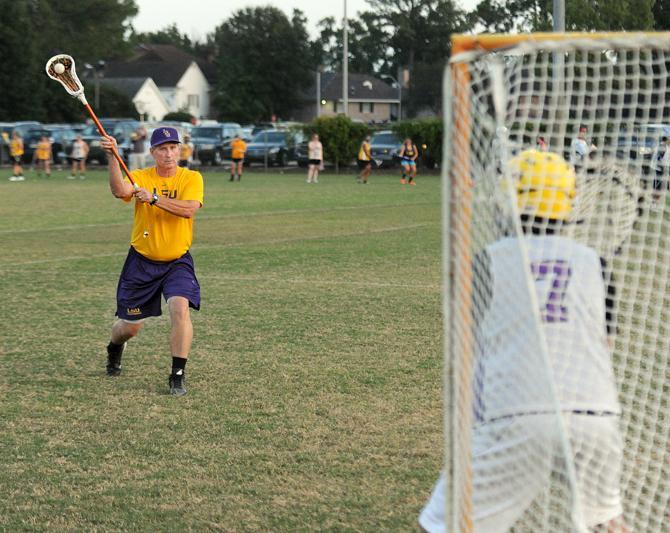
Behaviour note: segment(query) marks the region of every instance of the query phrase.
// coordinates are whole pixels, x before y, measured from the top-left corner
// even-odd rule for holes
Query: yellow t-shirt
[[[12,139],[10,143],[10,154],[12,157],[16,156],[20,156],[24,154],[24,150],[23,143],[21,139]]]
[[[358,156],[358,159],[364,161],[369,161],[370,159],[370,144],[365,141],[361,144],[361,145]]]
[[[192,143],[187,143],[185,142],[180,145],[180,157],[179,155],[180,160],[185,160],[183,161],[189,160],[193,153],[193,148],[191,144]]]
[[[241,139],[236,139],[231,142],[231,157],[234,159],[239,159],[243,158],[247,148],[245,141]]]
[[[143,256],[156,261],[172,261],[184,255],[190,248],[193,237],[193,218],[184,218],[169,213],[159,207],[136,201],[134,221],[131,238],[131,245]],[[179,200],[194,200],[203,205],[204,189],[202,174],[179,166],[175,176],[165,178],[159,176],[155,166],[143,169],[135,170],[131,174],[138,186],[157,193],[161,197],[166,197]],[[133,197],[123,199],[128,203]]]
[[[51,143],[48,141],[41,141],[36,145],[35,155],[38,160],[47,160],[51,159]]]

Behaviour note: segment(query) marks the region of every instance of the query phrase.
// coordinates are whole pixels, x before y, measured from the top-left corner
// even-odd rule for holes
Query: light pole
[[[398,89],[398,112],[397,121],[400,121],[402,116],[402,87],[400,83],[397,79],[390,75],[382,75],[382,79],[389,79],[397,85]]]
[[[318,66],[316,73],[316,118],[320,117],[321,111],[321,76],[322,66]]]
[[[84,66],[87,71],[91,71],[93,72],[95,87],[94,100],[96,109],[99,109],[100,103],[100,79],[104,70],[105,66],[105,60],[100,60],[94,65],[89,64],[91,63],[86,63]]]
[[[553,32],[565,32],[565,4],[564,0],[553,0]]]
[[[343,31],[343,78],[342,82],[343,98],[344,115],[348,117],[348,31],[347,8],[347,1],[344,0],[344,8]]]

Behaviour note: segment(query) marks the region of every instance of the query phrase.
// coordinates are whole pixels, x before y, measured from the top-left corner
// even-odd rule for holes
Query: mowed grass
[[[203,310],[193,313],[195,338],[187,370],[189,394],[181,399],[166,395],[170,361],[167,316],[152,319],[124,352],[124,376],[113,380],[104,375],[105,349],[114,317],[116,284],[128,246],[133,209],[110,196],[104,171],[89,172],[88,180],[67,181],[62,172],[47,180],[29,174],[26,183],[8,183],[4,170],[0,186],[0,283],[1,287],[0,386],[3,393],[0,430],[0,530],[145,531],[411,531],[436,478],[442,455],[440,212],[439,176],[420,176],[417,187],[401,186],[396,175],[373,175],[369,186],[356,185],[352,174],[323,175],[318,185],[306,185],[304,173],[248,173],[240,183],[228,183],[226,173],[205,173],[205,206],[197,216],[193,253],[203,293]]]

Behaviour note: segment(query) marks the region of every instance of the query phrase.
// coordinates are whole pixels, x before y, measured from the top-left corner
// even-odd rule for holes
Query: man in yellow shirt
[[[185,394],[185,368],[193,337],[193,330],[189,308],[200,309],[200,289],[190,251],[193,235],[193,218],[203,203],[203,181],[201,173],[177,166],[180,155],[180,142],[177,130],[170,127],[159,127],[152,133],[150,153],[156,162],[155,166],[133,171],[132,176],[137,188],[124,178],[118,163],[110,151],[117,146],[114,137],[102,137],[101,144],[108,154],[109,182],[112,194],[126,202],[134,201],[134,219],[130,249],[121,274],[117,289],[117,320],[113,325],[108,348],[107,375],[118,376],[121,372],[121,356],[127,341],[138,334],[146,318],[161,315],[161,294],[165,299],[170,313],[172,369],[169,379],[169,393],[180,396]]]
[[[233,162],[231,166],[231,172],[230,181],[240,181],[243,171],[244,158],[247,148],[246,142],[237,135],[231,142],[231,155]]]

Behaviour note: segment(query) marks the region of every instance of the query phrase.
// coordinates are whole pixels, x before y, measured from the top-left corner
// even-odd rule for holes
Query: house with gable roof
[[[209,118],[212,113],[210,102],[210,94],[214,76],[211,66],[198,60],[189,54],[172,45],[161,45],[152,44],[140,46],[132,57],[127,60],[108,63],[100,81],[126,94],[134,103],[139,113],[145,116],[146,120],[161,120],[168,112],[185,111],[199,119]]]
[[[400,107],[400,97],[399,90],[383,80],[368,74],[348,73],[349,92],[348,97],[348,117],[368,123],[373,122],[379,123],[397,120]],[[293,119],[298,121],[309,122],[317,116],[317,100],[319,104],[319,116],[330,116],[339,114],[344,112],[342,74],[334,72],[322,72],[320,76],[320,84],[315,83],[304,93],[302,98],[303,106],[293,112]]]

